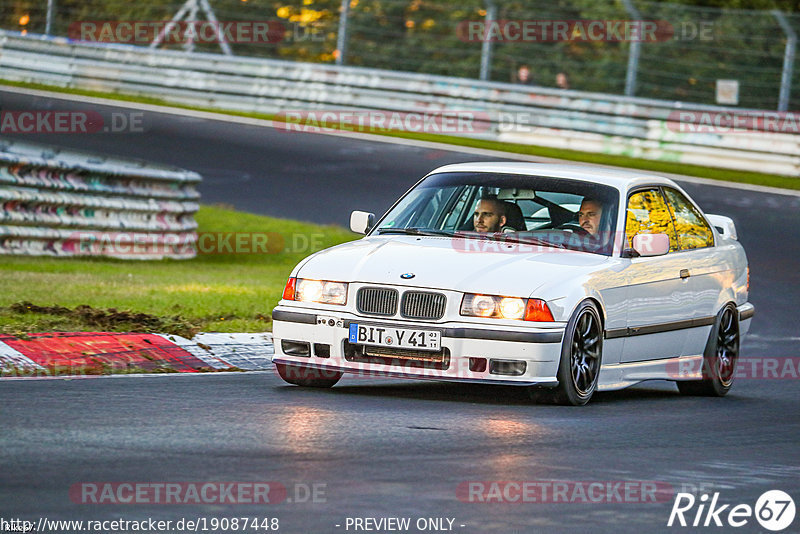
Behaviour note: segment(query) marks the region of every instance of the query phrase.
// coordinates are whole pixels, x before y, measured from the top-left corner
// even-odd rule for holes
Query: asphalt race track
[[[453,531],[466,533],[764,531],[753,517],[743,528],[667,528],[674,492],[719,493],[719,504],[754,504],[763,491],[778,489],[800,499],[800,375],[784,375],[784,379],[739,379],[728,396],[721,399],[681,397],[671,382],[651,382],[618,392],[600,393],[584,408],[531,405],[523,391],[513,388],[438,383],[347,378],[332,390],[316,391],[285,385],[274,372],[59,380],[5,380],[0,383],[0,518],[98,520],[115,519],[280,518],[280,533],[340,533],[357,531],[347,518],[410,517],[414,528],[417,518],[450,518]],[[380,212],[427,171],[441,164],[487,158],[460,153],[330,136],[299,133],[146,112],[144,133],[33,135],[30,140],[177,165],[200,172],[206,178],[201,187],[204,203],[225,203],[250,212],[344,225],[352,208]],[[707,212],[732,216],[751,265],[751,300],[757,308],[752,330],[742,347],[743,357],[783,358],[800,356],[795,314],[800,296],[800,197],[686,183],[682,184]],[[82,504],[69,489],[80,483],[278,482],[288,489],[287,500],[265,504]],[[471,481],[550,481],[653,482],[672,490],[651,502],[470,503],[459,489]],[[88,110],[97,106],[0,92],[2,110]],[[799,518],[785,532],[798,532]],[[316,500],[307,490],[316,487]]]

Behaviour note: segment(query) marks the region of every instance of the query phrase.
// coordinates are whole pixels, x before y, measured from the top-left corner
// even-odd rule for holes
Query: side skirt
[[[603,365],[600,373],[598,387],[598,391],[612,391],[626,388],[646,380],[690,380],[702,378],[703,354],[686,356],[648,361]]]

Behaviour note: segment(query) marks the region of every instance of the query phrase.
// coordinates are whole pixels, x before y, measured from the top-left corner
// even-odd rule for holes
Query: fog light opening
[[[314,352],[314,356],[322,358],[330,358],[330,354],[331,346],[328,344],[321,344],[315,343],[313,346]]]
[[[469,368],[470,372],[479,373],[485,372],[487,368],[487,358],[469,357]]]
[[[281,340],[281,348],[284,354],[292,356],[309,357],[310,355],[310,344],[307,342],[287,340]]]
[[[519,376],[524,374],[526,370],[526,361],[504,360],[491,359],[490,362],[490,374],[514,376]]]

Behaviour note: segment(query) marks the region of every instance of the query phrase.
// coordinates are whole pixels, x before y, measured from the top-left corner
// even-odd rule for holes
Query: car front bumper
[[[451,322],[437,324],[362,317],[346,312],[336,313],[283,306],[279,306],[273,312],[273,331],[275,350],[273,362],[331,371],[339,371],[356,375],[524,385],[556,386],[564,327],[510,329],[506,326],[497,329],[471,323]],[[349,327],[351,322],[381,326],[437,330],[441,332],[441,352],[436,354],[418,351],[419,359],[414,356],[414,351],[403,351],[387,356],[384,349],[349,343]]]

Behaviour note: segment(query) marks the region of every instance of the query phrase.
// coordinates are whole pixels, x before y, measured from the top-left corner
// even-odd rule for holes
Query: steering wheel
[[[573,222],[568,222],[559,226],[558,229],[568,230],[574,233],[582,236],[587,235],[592,235],[577,223]]]

